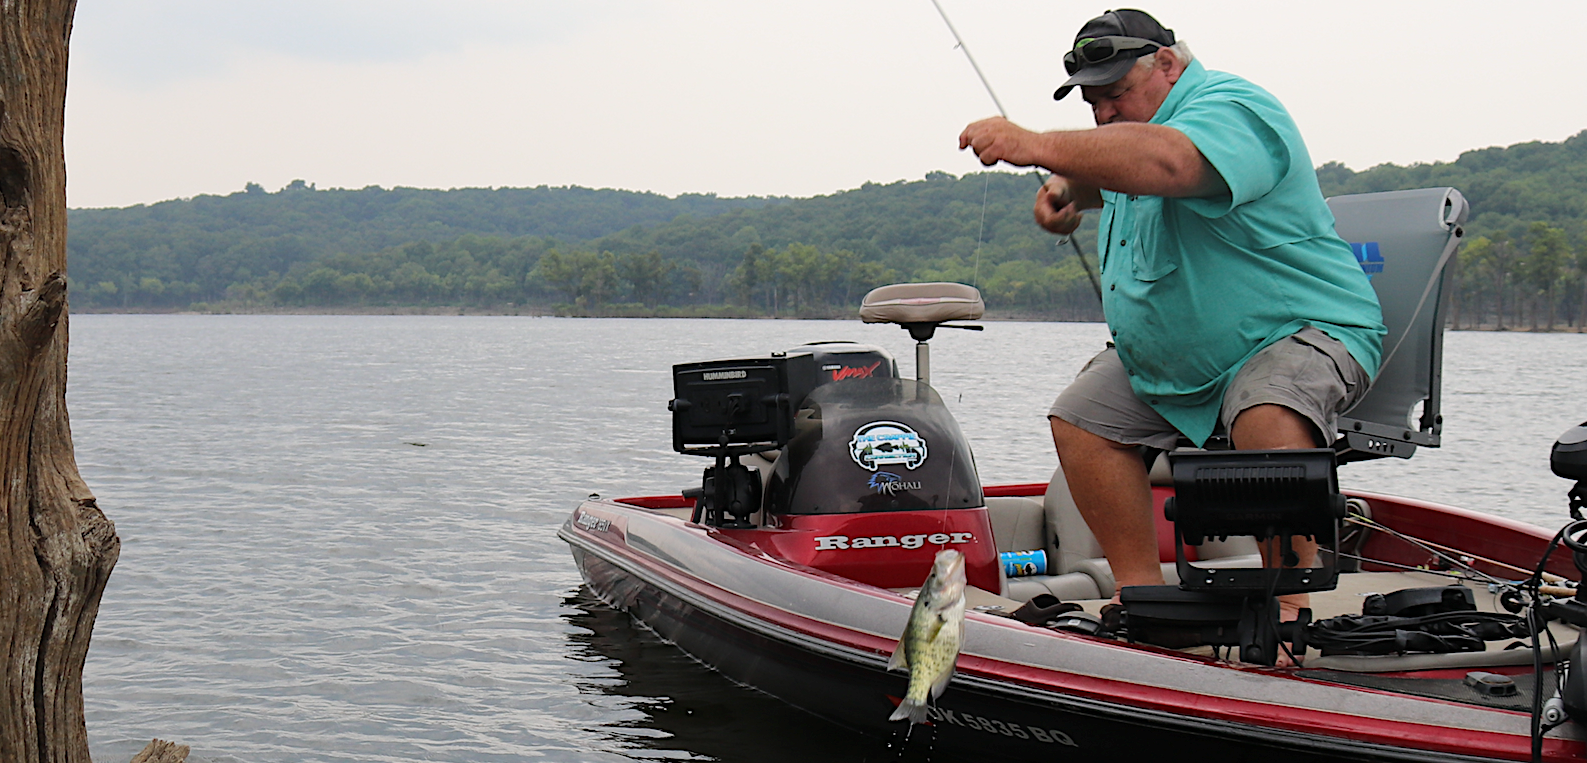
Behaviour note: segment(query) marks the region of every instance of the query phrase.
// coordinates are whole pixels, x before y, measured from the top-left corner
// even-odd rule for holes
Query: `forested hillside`
[[[462,189],[447,191],[408,188],[343,190],[318,190],[300,180],[272,193],[251,182],[244,190],[225,196],[205,196],[116,209],[75,209],[70,211],[69,263],[74,307],[182,307],[191,303],[225,300],[229,287],[273,287],[319,258],[342,253],[370,253],[417,241],[445,243],[470,235],[505,240],[534,236],[573,242],[590,240],[632,226],[658,224],[685,215],[712,215],[733,209],[764,207],[776,199],[724,199],[709,195],[684,195],[672,198],[650,193],[579,188]]]
[[[569,188],[431,191],[412,189],[317,190],[300,182],[271,194],[252,184],[243,192],[120,209],[73,211],[70,249],[73,305],[79,309],[254,310],[460,306],[599,314],[825,315],[851,311],[864,290],[894,280],[955,280],[980,285],[991,307],[1009,313],[1068,319],[1100,318],[1095,295],[1073,249],[1034,228],[1029,207],[1039,182],[1035,175],[988,171],[958,178],[946,173],[807,199],[728,199]],[[1458,187],[1473,204],[1462,260],[1455,319],[1463,325],[1580,326],[1587,306],[1587,132],[1560,143],[1532,143],[1467,152],[1454,162],[1353,171],[1335,162],[1317,169],[1325,195],[1446,185]],[[1095,224],[1090,219],[1076,239],[1094,260]]]
[[[1325,195],[1443,186],[1456,187],[1471,201],[1472,213],[1465,245],[1461,251],[1452,320],[1459,326],[1554,328],[1560,323],[1580,329],[1587,320],[1587,134],[1587,130],[1560,143],[1534,142],[1465,152],[1454,162],[1409,166],[1383,165],[1357,174],[1334,162],[1317,169]]]

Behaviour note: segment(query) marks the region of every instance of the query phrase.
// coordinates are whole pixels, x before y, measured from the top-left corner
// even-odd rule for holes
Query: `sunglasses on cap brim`
[[[1085,38],[1077,42],[1074,48],[1063,56],[1063,61],[1067,73],[1073,75],[1087,67],[1108,63],[1122,56],[1139,57],[1163,47],[1160,43],[1148,39],[1122,36],[1106,36],[1095,38]]]

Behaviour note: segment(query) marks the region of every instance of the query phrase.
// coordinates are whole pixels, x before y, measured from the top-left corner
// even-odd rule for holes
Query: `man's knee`
[[[1277,404],[1260,404],[1241,411],[1235,419],[1230,429],[1232,444],[1238,449],[1293,449],[1323,447],[1318,443],[1319,433],[1311,420],[1293,409]]]
[[[1073,454],[1135,449],[1139,446],[1115,442],[1073,424],[1057,416],[1049,416],[1054,443],[1061,460],[1067,452]]]

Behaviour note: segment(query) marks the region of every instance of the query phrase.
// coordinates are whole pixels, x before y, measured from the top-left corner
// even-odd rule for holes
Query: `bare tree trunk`
[[[65,405],[67,344],[65,168],[62,143],[68,43],[76,0],[10,0],[0,4],[0,249],[0,655],[0,761],[82,763],[89,761],[81,691],[82,669],[101,595],[119,553],[119,538],[77,472]]]
[[[1501,272],[1498,278],[1497,287],[1495,291],[1497,300],[1496,321],[1495,330],[1505,330],[1505,290],[1503,273]]]
[[[133,757],[130,763],[184,763],[190,751],[190,747],[157,739],[153,739],[143,750]]]
[[[1577,329],[1578,333],[1587,332],[1587,274],[1584,274],[1583,285],[1582,298],[1578,307],[1578,318]]]

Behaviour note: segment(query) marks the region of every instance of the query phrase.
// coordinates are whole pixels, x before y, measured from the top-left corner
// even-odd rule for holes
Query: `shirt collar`
[[[1171,119],[1180,107],[1207,78],[1207,73],[1201,61],[1193,59],[1186,67],[1166,98],[1149,122],[1153,124],[1162,124]]]

